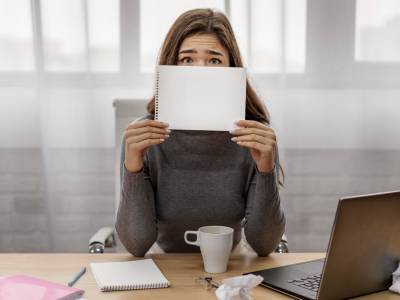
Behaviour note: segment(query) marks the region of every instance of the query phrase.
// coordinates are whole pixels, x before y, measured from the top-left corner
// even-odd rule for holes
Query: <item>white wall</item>
[[[114,147],[114,112],[112,103],[115,98],[129,98],[133,95],[140,97],[149,98],[149,92],[136,90],[122,89],[48,89],[38,95],[34,89],[12,88],[0,88],[0,148],[30,148],[40,147],[42,143],[49,147],[72,148],[103,147]],[[38,118],[40,110],[42,118]]]
[[[34,89],[26,88],[1,88],[0,89],[0,148],[17,147],[37,147],[40,142],[40,133],[38,125],[39,120],[38,117],[37,108]]]
[[[272,115],[272,122],[278,133],[280,142],[284,147],[293,148],[326,148],[349,149],[400,149],[400,128],[399,124],[400,112],[400,90],[287,90],[283,91],[266,91],[262,92]]]
[[[281,147],[294,148],[382,149],[400,149],[400,90],[327,90],[323,89],[307,90],[275,90],[259,89],[272,115],[273,125],[277,132]],[[0,88],[0,148],[24,148],[39,147],[42,142],[50,147],[73,148],[100,147],[114,147],[114,113],[111,101],[116,98],[149,97],[152,88],[142,90],[122,89],[49,89],[40,95],[42,102],[38,102],[35,89],[24,88]],[[42,124],[46,139],[42,140],[40,124]],[[44,119],[39,119],[38,114],[40,108],[43,113]]]

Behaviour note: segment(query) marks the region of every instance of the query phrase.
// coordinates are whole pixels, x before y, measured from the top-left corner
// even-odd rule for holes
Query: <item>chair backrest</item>
[[[142,116],[146,115],[146,105],[149,99],[114,99],[113,104],[115,111],[115,214],[116,214],[118,207],[120,199],[120,171],[121,149],[121,145],[124,132],[129,123]]]

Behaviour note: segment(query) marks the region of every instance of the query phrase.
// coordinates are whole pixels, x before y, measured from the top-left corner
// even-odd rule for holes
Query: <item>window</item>
[[[141,71],[146,72],[153,71],[162,42],[168,30],[179,14],[191,8],[204,7],[216,8],[226,13],[230,19],[246,66],[252,71],[260,73],[280,73],[284,72],[295,73],[303,73],[305,69],[306,0],[254,0],[250,1],[236,0],[226,1],[229,5],[228,12],[224,6],[224,1],[204,1],[199,0],[183,1],[176,0],[172,1],[142,0],[140,4],[140,49]]]
[[[120,68],[120,20],[119,13],[120,9],[118,0],[88,0],[88,18],[89,22],[88,27],[88,31],[90,51],[90,70],[97,72],[101,72],[112,71],[117,72]]]
[[[289,73],[304,73],[306,60],[306,16],[306,0],[287,0],[284,8],[285,12],[285,21],[283,26],[285,27],[284,35],[285,39],[285,60],[284,58],[285,71]]]
[[[0,0],[0,71],[32,71],[34,68],[33,33],[32,29],[31,8],[29,0]]]
[[[233,0],[231,3],[231,19],[244,59],[251,70],[258,73],[303,73],[305,69],[306,14],[306,0],[255,0],[249,1]]]
[[[41,0],[41,7],[44,57],[44,67],[46,71],[69,72],[95,71],[102,72],[112,72],[119,71],[119,1],[111,0]]]
[[[396,0],[357,0],[356,5],[355,61],[386,62],[400,61],[400,1]]]
[[[76,85],[131,85],[137,88],[151,87],[158,53],[167,32],[176,18],[184,11],[199,7],[210,7],[224,12],[231,21],[245,65],[254,78],[265,86],[278,86],[293,87],[319,87],[362,86],[373,82],[376,87],[398,87],[398,74],[400,66],[400,0],[313,1],[301,0],[164,0],[0,0],[0,86],[9,84],[32,85],[38,72],[45,71],[46,84],[61,85],[65,83]]]
[[[37,2],[26,0],[0,0],[0,71],[34,71],[35,65],[43,66],[44,71],[53,73],[96,72],[120,72],[120,64],[123,63],[138,74],[153,72],[158,53],[167,32],[176,18],[183,12],[190,9],[202,7],[214,8],[227,14],[230,19],[236,35],[245,65],[253,72],[274,74],[285,73],[303,73],[305,69],[306,0],[254,0],[250,1],[236,0],[171,0],[167,1],[151,0],[122,0],[133,12],[137,9],[139,14],[131,13],[134,17],[125,22],[124,28],[120,28],[120,0],[42,0],[32,10],[29,4]],[[133,49],[124,59],[140,62],[140,64],[132,64],[120,61],[120,29],[124,42],[129,41],[130,45],[138,44],[138,52],[134,47],[124,49]],[[35,48],[43,61],[35,62],[33,32],[37,33],[38,41],[43,42]],[[129,36],[126,26],[139,28],[137,35]],[[40,27],[33,30],[31,11],[39,23]]]
[[[141,72],[152,72],[156,64],[157,56],[167,32],[177,17],[182,13],[188,10],[196,8],[214,8],[221,11],[225,11],[223,0],[170,0],[166,1],[152,0],[140,0],[140,52]]]

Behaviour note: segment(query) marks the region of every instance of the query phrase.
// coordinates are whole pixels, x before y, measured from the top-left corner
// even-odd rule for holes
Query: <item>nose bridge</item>
[[[198,47],[196,57],[196,65],[199,66],[207,66],[207,60],[208,60],[206,51],[202,48],[204,47]]]
[[[200,66],[205,66],[207,65],[207,61],[206,57],[199,57],[197,61],[197,64],[195,65]]]

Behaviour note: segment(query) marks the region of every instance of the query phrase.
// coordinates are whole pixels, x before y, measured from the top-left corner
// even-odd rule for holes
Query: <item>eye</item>
[[[181,63],[188,64],[193,62],[192,58],[190,57],[183,57],[180,61]]]
[[[210,61],[210,63],[215,65],[220,64],[222,63],[220,59],[216,58],[212,58]]]

